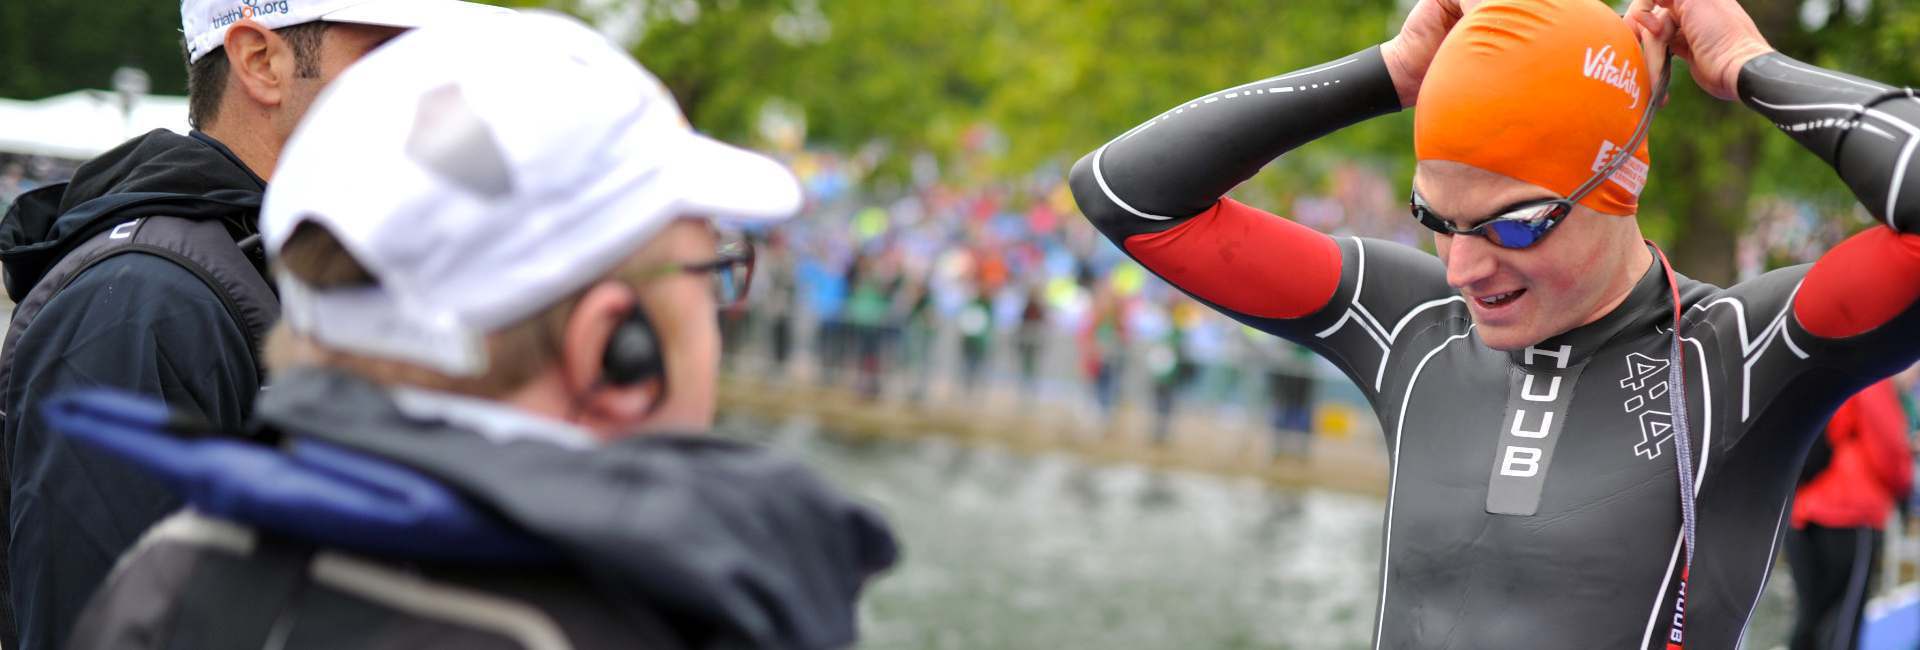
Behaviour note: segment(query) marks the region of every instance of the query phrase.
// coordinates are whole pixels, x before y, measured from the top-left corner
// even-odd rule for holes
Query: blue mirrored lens
[[[1537,243],[1547,229],[1545,221],[1531,222],[1516,220],[1499,220],[1486,224],[1486,233],[1492,242],[1504,248],[1527,248]]]

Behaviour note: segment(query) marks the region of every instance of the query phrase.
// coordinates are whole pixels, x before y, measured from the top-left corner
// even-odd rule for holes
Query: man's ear
[[[602,282],[586,291],[568,317],[559,341],[561,373],[570,391],[583,396],[582,409],[583,415],[597,420],[624,423],[636,421],[646,415],[659,395],[660,381],[654,378],[632,385],[614,385],[606,383],[604,357],[615,330],[638,305],[638,298],[632,288],[618,282]]]
[[[229,94],[235,90],[245,94],[253,103],[266,107],[278,106],[286,100],[297,69],[294,54],[290,44],[278,34],[251,19],[247,19],[234,24],[226,34],[223,51],[229,62]]]

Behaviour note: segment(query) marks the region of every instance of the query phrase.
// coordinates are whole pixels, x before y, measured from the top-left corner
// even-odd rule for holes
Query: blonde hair
[[[635,254],[603,277],[541,309],[533,315],[495,331],[486,338],[487,370],[481,375],[468,377],[449,375],[406,362],[363,355],[331,348],[288,327],[284,321],[274,326],[267,339],[264,353],[270,370],[312,365],[339,368],[383,384],[400,384],[489,398],[500,398],[527,384],[541,371],[558,362],[561,331],[587,289],[602,282],[624,280],[637,284],[647,266],[645,254]],[[318,290],[377,286],[377,279],[326,229],[308,222],[298,226],[278,253],[277,272],[287,274]]]

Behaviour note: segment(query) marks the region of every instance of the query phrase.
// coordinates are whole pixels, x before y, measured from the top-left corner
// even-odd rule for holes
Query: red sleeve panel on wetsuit
[[[1332,299],[1341,278],[1341,251],[1333,238],[1301,225],[1230,199],[1223,199],[1212,208],[1169,230],[1127,237],[1124,248],[1138,260],[1175,285],[1215,305],[1257,318],[1295,319],[1318,311]]]
[[[1876,227],[1851,237],[1822,256],[1809,271],[1796,297],[1794,311],[1797,320],[1807,332],[1826,339],[1841,339],[1863,334],[1889,322],[1913,307],[1920,296],[1920,235],[1897,233],[1887,227]]]

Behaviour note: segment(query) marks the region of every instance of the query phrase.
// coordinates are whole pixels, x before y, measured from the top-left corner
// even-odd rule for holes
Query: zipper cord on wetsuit
[[[1696,521],[1692,452],[1688,428],[1687,403],[1685,396],[1684,351],[1679,332],[1682,322],[1682,312],[1676,274],[1660,248],[1648,240],[1664,270],[1669,286],[1673,310],[1668,379],[1672,434],[1680,488],[1683,542],[1685,556],[1667,646],[1668,650],[1682,650],[1687,585],[1694,556]]]

